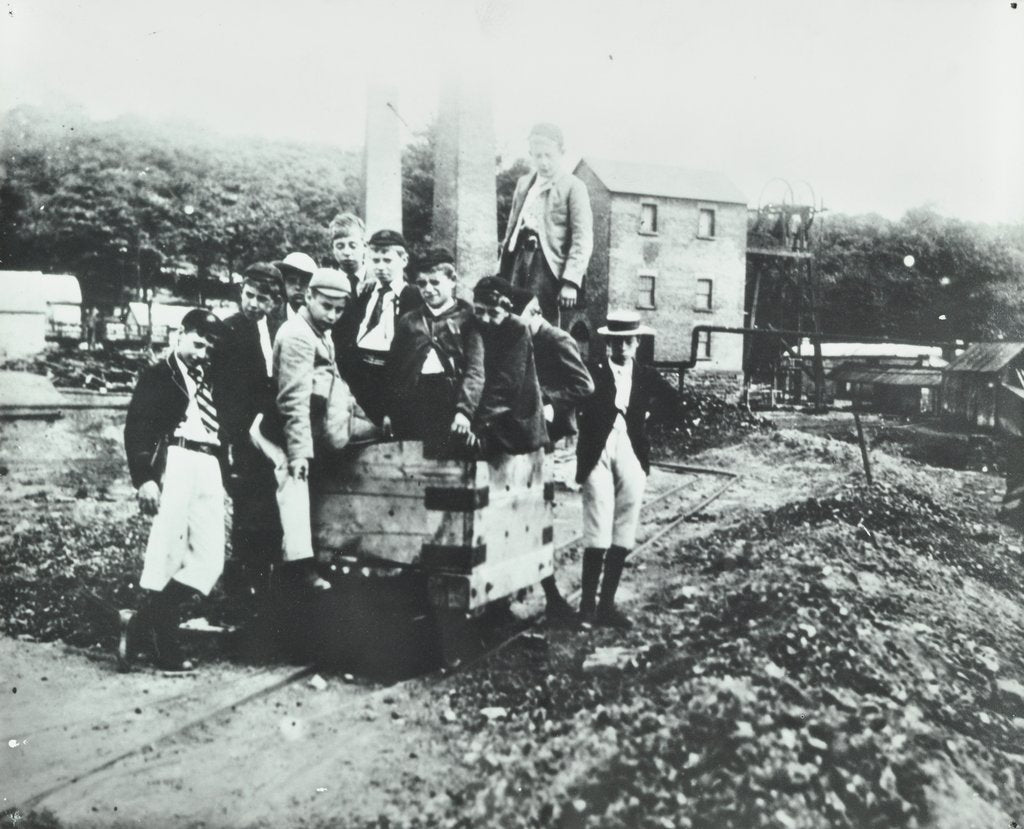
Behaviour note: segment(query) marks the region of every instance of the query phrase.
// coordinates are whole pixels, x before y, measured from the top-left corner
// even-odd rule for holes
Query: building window
[[[697,285],[694,309],[704,311],[710,311],[713,307],[713,280],[701,278],[697,280]]]
[[[706,208],[701,208],[699,211],[698,237],[711,239],[715,237],[715,213],[714,209]]]
[[[639,232],[642,234],[657,234],[658,230],[658,220],[657,205],[653,203],[641,203],[641,210],[640,225]]]
[[[655,299],[655,292],[656,274],[648,272],[639,274],[638,279],[638,291],[636,307],[640,309],[652,309],[656,308]]]
[[[703,331],[698,333],[697,352],[697,360],[707,360],[711,358],[711,332]]]

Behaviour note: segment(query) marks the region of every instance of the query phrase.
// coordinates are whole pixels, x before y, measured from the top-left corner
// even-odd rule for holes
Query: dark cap
[[[535,124],[532,128],[528,137],[538,137],[550,140],[557,144],[560,149],[564,149],[564,138],[561,130],[556,124],[543,122]]]
[[[473,288],[473,299],[494,306],[500,306],[512,310],[512,302],[510,298],[511,284],[499,276],[488,276],[480,279]]]
[[[212,340],[218,339],[225,331],[224,323],[214,314],[208,310],[196,307],[185,314],[181,322],[181,332],[194,332],[207,339]]]
[[[512,312],[517,315],[521,315],[529,303],[535,299],[535,295],[527,289],[511,285],[507,293],[512,305]]]
[[[393,230],[384,229],[376,231],[369,239],[368,245],[373,248],[400,247],[406,250],[407,244],[402,234]]]
[[[440,265],[444,264],[448,264],[454,267],[455,263],[454,257],[447,249],[438,247],[429,249],[417,262],[417,272],[428,272]]]
[[[274,294],[282,294],[284,287],[283,274],[274,264],[267,262],[256,262],[245,269],[242,274],[244,281],[252,283]]]

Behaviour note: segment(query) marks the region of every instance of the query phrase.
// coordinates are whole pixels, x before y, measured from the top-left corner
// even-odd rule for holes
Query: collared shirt
[[[628,409],[632,386],[633,360],[627,360],[622,366],[610,360],[608,364],[611,370],[615,387],[615,407],[620,416],[616,418],[616,429],[620,423],[625,424],[624,417]]]
[[[189,399],[184,418],[174,432],[174,436],[197,442],[215,445],[219,445],[219,440],[216,434],[212,434],[203,423],[196,397],[197,393],[197,384],[189,372],[188,368],[175,352],[174,357],[175,363],[183,379]]]
[[[263,317],[258,321],[257,326],[261,349],[265,360],[267,376],[271,377],[273,373],[273,350],[267,318]]]
[[[552,188],[554,179],[544,179],[538,175],[531,186],[524,200],[515,229],[509,241],[509,250],[514,252],[520,232],[524,230],[539,232],[543,225],[543,201],[540,196]]]
[[[395,322],[395,306],[397,299],[395,292],[390,286],[385,287],[379,284],[368,305],[357,335],[357,345],[361,348],[374,351],[385,352],[389,350],[391,343],[394,338]],[[373,329],[369,329],[369,324],[378,303],[382,304],[378,322]]]
[[[432,346],[420,370],[420,375],[429,375],[444,374],[445,370],[435,347]],[[428,305],[424,305],[425,310],[435,319],[448,311],[457,304],[453,297],[450,301],[440,308],[434,309]]]
[[[290,320],[295,317],[298,313],[290,304],[286,303],[286,319]]]

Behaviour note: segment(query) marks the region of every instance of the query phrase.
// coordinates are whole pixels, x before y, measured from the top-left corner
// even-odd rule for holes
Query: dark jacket
[[[376,282],[350,300],[341,317],[332,330],[332,336],[338,361],[342,376],[346,376],[346,370],[349,363],[354,357],[358,332],[370,302],[377,288]],[[423,303],[418,287],[406,283],[398,295],[395,305],[395,314],[396,330],[398,319],[404,314],[422,307]]]
[[[423,365],[432,348],[437,348],[446,375],[455,388],[455,411],[463,413],[472,421],[479,405],[484,386],[484,353],[479,331],[473,320],[473,309],[463,300],[456,300],[456,305],[437,318],[424,306],[403,315],[396,324],[395,336],[387,360],[386,370],[388,399],[386,410],[390,415],[400,410],[411,400],[416,399],[415,391]]]
[[[540,327],[532,337],[535,366],[544,404],[550,404],[554,410],[554,419],[548,427],[548,436],[551,443],[576,432],[575,407],[594,392],[594,383],[580,355],[576,342],[570,334],[543,320]]]
[[[543,446],[547,441],[540,387],[534,362],[534,352],[531,335],[525,324],[512,315],[497,327],[480,326],[484,345],[485,386],[473,429],[483,440],[487,450],[500,450],[509,454],[521,454],[533,451]]]
[[[577,483],[583,483],[599,461],[616,418],[614,377],[605,360],[590,365],[590,373],[595,383],[595,392],[579,407],[579,435],[577,445]],[[642,365],[634,359],[630,398],[625,417],[629,437],[635,454],[645,472],[649,473],[650,448],[646,428],[648,418],[652,415],[665,417],[678,406],[678,393],[654,368]]]
[[[265,360],[260,342],[257,324],[240,312],[225,319],[225,330],[212,353],[211,366],[214,387],[219,389],[222,405],[217,408],[222,429],[232,443],[245,439],[255,416],[266,412],[273,402],[274,392],[272,381],[267,375]]]
[[[159,482],[162,476],[167,441],[184,418],[188,405],[188,392],[172,352],[159,362],[146,368],[139,377],[127,411],[124,433],[125,448],[132,482],[136,488],[151,480]],[[218,391],[216,381],[211,379],[211,389],[219,421],[221,408],[225,405],[223,394]],[[220,443],[225,447],[227,437],[221,423]],[[219,454],[222,466],[227,453],[223,451]]]

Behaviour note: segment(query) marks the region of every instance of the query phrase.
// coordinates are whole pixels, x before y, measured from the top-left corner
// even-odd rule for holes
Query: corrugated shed
[[[896,367],[867,367],[857,364],[844,363],[832,371],[829,376],[833,381],[892,386],[927,387],[939,387],[942,381],[942,371],[934,368]]]
[[[622,193],[746,205],[747,198],[728,177],[720,172],[634,162],[625,162],[586,156],[579,164],[586,164],[599,180],[613,193]]]
[[[1024,343],[1016,342],[994,342],[992,343],[976,343],[969,346],[964,352],[953,359],[945,370],[951,373],[995,373],[1000,371],[1004,368],[1024,351]]]

